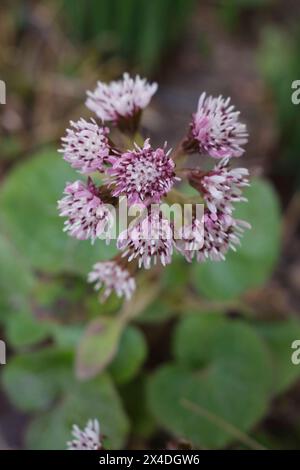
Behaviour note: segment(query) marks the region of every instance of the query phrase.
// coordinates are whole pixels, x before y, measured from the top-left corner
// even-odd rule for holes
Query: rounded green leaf
[[[280,238],[280,215],[277,197],[270,184],[263,180],[252,180],[250,187],[245,191],[245,195],[248,199],[248,203],[239,203],[234,214],[236,218],[242,219],[250,223],[252,228],[246,231],[236,252],[231,251],[227,254],[225,262],[215,262],[195,263],[193,267],[194,279],[194,284],[198,291],[209,298],[224,300],[234,298],[244,293],[249,289],[261,286],[271,275],[279,256]]]
[[[1,267],[0,276],[0,320],[9,320],[10,316],[16,311],[22,310],[28,306],[27,297],[30,294],[34,284],[34,279],[27,264],[22,252],[17,251],[8,238],[2,234],[0,234],[0,263]]]
[[[11,401],[15,406],[26,412],[47,409],[53,401],[65,383],[69,382],[72,371],[72,354],[68,352],[52,348],[47,348],[43,350],[16,356],[10,360],[3,370],[2,379],[3,386]]]
[[[217,448],[225,446],[236,439],[238,435],[248,432],[265,413],[269,404],[271,380],[269,355],[266,347],[254,329],[238,321],[227,320],[215,313],[187,317],[179,326],[174,339],[174,349],[178,362],[164,366],[154,373],[149,382],[148,396],[151,409],[158,422],[176,436],[192,441],[194,445],[207,448]]]
[[[75,382],[71,380],[67,389],[56,406],[50,411],[40,415],[30,423],[26,436],[26,444],[29,449],[40,450],[58,450],[66,448],[66,442],[72,439],[71,432],[74,423],[83,428],[89,419],[98,419],[101,428],[101,432],[105,437],[105,447],[109,449],[120,449],[123,445],[129,429],[129,425],[128,420],[125,414],[118,394],[111,380],[105,373],[100,376],[88,382],[82,383]]]
[[[292,359],[292,355],[294,351],[292,348],[292,343],[296,340],[300,340],[300,322],[296,318],[292,318],[284,321],[277,321],[265,323],[256,323],[257,330],[262,336],[270,349],[272,359],[274,375],[273,378],[273,393],[281,393],[291,386],[300,376],[300,365],[293,364]]]
[[[9,343],[12,347],[17,348],[22,348],[30,346],[35,344],[45,339],[50,336],[51,330],[51,326],[48,322],[40,320],[33,315],[31,311],[24,311],[20,312],[16,312],[10,315],[10,316],[6,323],[6,335]]]
[[[216,312],[191,313],[183,322],[182,320],[174,333],[172,347],[176,360],[184,366],[193,367],[204,367],[211,359],[215,336],[218,329],[223,328],[228,321],[224,315]]]

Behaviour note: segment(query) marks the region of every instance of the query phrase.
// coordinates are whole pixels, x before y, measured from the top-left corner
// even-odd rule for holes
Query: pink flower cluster
[[[244,187],[249,185],[247,168],[230,168],[230,158],[241,156],[244,151],[243,146],[247,141],[246,126],[239,122],[239,114],[229,102],[221,97],[215,98],[202,94],[199,100],[197,112],[193,115],[189,130],[178,151],[167,150],[167,145],[153,149],[149,137],[139,146],[134,141],[133,134],[137,130],[143,109],[148,105],[157,88],[157,84],[151,84],[138,76],[134,78],[125,73],[123,79],[106,84],[99,82],[94,92],[88,92],[87,107],[94,112],[101,122],[81,120],[73,122],[63,138],[60,151],[67,162],[82,175],[89,175],[86,182],[79,180],[66,185],[63,198],[58,202],[59,215],[66,218],[64,229],[71,236],[81,240],[110,239],[109,232],[113,222],[109,205],[117,206],[122,198],[126,198],[129,206],[143,205],[144,213],[119,234],[116,244],[121,253],[114,260],[97,262],[88,276],[88,281],[96,284],[94,288],[103,290],[102,301],[114,291],[120,297],[131,298],[136,287],[134,274],[140,268],[148,269],[159,261],[164,266],[171,263],[175,250],[189,261],[224,260],[229,249],[235,250],[245,229],[250,228],[248,223],[234,218],[234,203],[246,200],[242,192]],[[186,175],[188,183],[197,189],[205,206],[201,217],[193,209],[191,220],[175,230],[174,220],[164,214],[160,206],[162,202],[175,202],[179,191],[173,187],[180,180],[178,173]],[[198,168],[177,170],[175,163],[176,158],[196,152],[220,159],[209,172]],[[110,123],[131,138],[132,147],[127,149],[115,144],[105,123]],[[96,172],[98,179],[92,178]],[[178,201],[182,205],[183,198]]]

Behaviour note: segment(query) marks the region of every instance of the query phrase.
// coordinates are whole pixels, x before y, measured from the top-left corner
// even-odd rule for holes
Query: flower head
[[[92,270],[88,276],[88,282],[93,283],[95,282],[95,289],[98,290],[102,288],[105,289],[101,298],[102,301],[106,300],[114,290],[119,298],[124,296],[128,301],[132,296],[136,287],[135,281],[127,269],[115,261],[107,261],[105,262],[99,262],[94,265]]]
[[[85,428],[82,431],[77,425],[73,425],[72,432],[74,439],[68,442],[67,443],[68,450],[99,450],[103,447],[100,438],[100,426],[98,420],[94,419],[95,420],[89,420]]]
[[[64,191],[65,196],[58,203],[59,215],[67,218],[64,225],[64,230],[74,237],[81,240],[91,239],[92,243],[98,238],[102,238],[104,234],[108,234],[112,222],[110,212],[106,204],[102,202],[98,194],[97,188],[90,181],[87,185],[80,180],[67,184]]]
[[[113,81],[108,84],[99,81],[96,88],[93,92],[89,91],[87,93],[88,97],[86,103],[87,107],[95,113],[103,121],[110,121],[116,125],[126,125],[126,120],[133,118],[139,118],[141,110],[147,106],[157,89],[157,83],[149,84],[146,80],[137,75],[135,78],[130,77],[128,73],[124,73],[123,78],[118,81]]]
[[[118,236],[117,246],[120,250],[124,250],[123,256],[128,256],[128,262],[134,259],[138,259],[138,263],[139,267],[144,266],[145,269],[149,269],[152,263],[156,264],[158,259],[164,266],[171,263],[173,248],[173,231],[170,222],[164,218],[161,212],[157,210],[152,210],[146,217],[132,225]]]
[[[234,106],[230,104],[230,98],[224,99],[221,95],[217,98],[210,96],[207,97],[204,92],[199,99],[197,112],[193,116],[189,135],[184,144],[186,150],[203,152],[207,152],[210,156],[215,158],[232,157],[240,157],[244,152],[243,146],[248,142],[246,125],[239,122],[239,112],[235,110]]]
[[[175,175],[175,165],[173,160],[169,156],[170,151],[165,152],[165,148],[152,149],[149,139],[146,139],[142,149],[135,144],[135,149],[124,153],[119,157],[113,159],[113,167],[107,171],[111,175],[114,186],[112,194],[116,197],[123,195],[127,195],[129,203],[140,203],[147,204],[150,202],[159,202],[164,195],[170,190],[177,179]]]
[[[220,261],[225,260],[226,253],[231,249],[236,252],[236,245],[240,245],[240,241],[245,229],[249,229],[252,227],[248,223],[242,220],[233,218],[232,216],[223,213],[219,213],[213,217],[208,210],[204,215],[204,242],[202,246],[199,250],[191,251],[187,251],[183,253],[187,260],[191,261],[195,255],[198,262],[202,262],[207,260],[216,261]]]
[[[245,168],[228,168],[228,159],[223,159],[216,165],[212,171],[206,173],[200,172],[192,172],[190,176],[190,182],[195,188],[202,192],[208,208],[213,214],[216,214],[218,210],[228,214],[231,214],[233,210],[233,203],[242,201],[246,202],[247,200],[242,194],[242,189],[250,184],[248,179],[249,171]]]
[[[188,252],[191,252],[191,254],[201,249],[203,245],[204,241],[204,218],[200,219],[195,216],[192,219],[191,223],[188,223],[182,226],[178,232],[175,240],[174,241],[175,248],[189,260]]]
[[[245,229],[250,229],[251,225],[247,222],[221,213],[218,218],[212,218],[208,215],[206,216],[205,223],[206,228],[203,249],[197,253],[197,260],[202,261],[206,259],[210,259],[213,261],[225,260],[225,255],[230,249],[236,252],[236,246],[240,244],[240,239],[243,235]]]
[[[106,127],[99,127],[94,120],[88,122],[81,118],[78,122],[71,122],[72,129],[67,129],[67,135],[62,138],[62,147],[59,151],[64,154],[64,159],[71,164],[71,166],[84,174],[93,173],[91,172],[98,171],[103,172],[105,168],[104,166],[110,154],[110,147],[108,137],[109,129]]]

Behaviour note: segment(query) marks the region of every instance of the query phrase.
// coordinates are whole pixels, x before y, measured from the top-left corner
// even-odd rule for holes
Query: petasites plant
[[[192,117],[188,132],[173,152],[166,143],[157,149],[153,147],[149,138],[143,139],[138,132],[142,111],[149,103],[157,88],[156,82],[151,84],[138,76],[131,78],[126,72],[122,79],[105,84],[99,81],[95,90],[87,93],[86,106],[94,112],[98,119],[73,121],[63,138],[61,152],[68,163],[86,178],[66,183],[63,197],[58,203],[59,215],[66,218],[64,229],[71,236],[81,240],[89,240],[93,243],[98,239],[105,239],[109,244],[114,237],[120,254],[110,261],[97,261],[88,276],[88,281],[94,283],[96,288],[102,290],[101,300],[105,300],[114,290],[119,297],[131,298],[136,288],[135,276],[140,268],[148,269],[159,262],[164,266],[172,263],[174,252],[180,253],[188,262],[223,261],[229,249],[236,250],[245,229],[251,228],[249,223],[234,216],[235,202],[247,200],[242,193],[244,187],[249,185],[247,169],[231,167],[231,159],[242,157],[248,136],[246,126],[239,121],[239,114],[230,102],[230,98],[208,96],[204,93],[200,96],[196,113]],[[116,223],[116,211],[126,199],[129,216],[138,208],[139,216],[134,218],[115,237],[112,230]],[[183,179],[198,192],[198,197],[191,199],[175,187]],[[184,211],[185,216],[178,221],[178,213],[174,218],[162,208],[171,204]],[[184,167],[185,158],[192,153],[198,154],[198,163],[194,168]],[[218,161],[208,170],[204,169],[202,164],[204,155]],[[115,129],[111,133],[108,124]],[[189,206],[189,217],[185,210]]]

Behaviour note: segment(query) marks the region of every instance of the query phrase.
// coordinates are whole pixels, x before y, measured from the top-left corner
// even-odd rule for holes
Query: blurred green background
[[[292,82],[300,78],[300,3],[295,0],[82,0],[0,1],[0,77],[7,85],[7,104],[0,107],[0,337],[7,343],[7,364],[0,367],[0,448],[64,449],[73,422],[82,426],[91,416],[100,420],[106,448],[179,448],[186,446],[202,449],[233,448],[300,449],[300,366],[291,364],[292,342],[300,337],[300,199],[299,195],[300,173],[300,107],[291,103]],[[125,307],[115,296],[100,305],[95,292],[85,282],[92,263],[113,256],[115,248],[75,241],[63,233],[56,205],[65,183],[77,177],[56,151],[69,120],[90,115],[84,105],[86,89],[93,89],[97,80],[112,80],[127,70],[159,82],[159,90],[142,119],[145,131],[158,145],[167,140],[172,147],[184,135],[201,91],[231,96],[249,129],[250,140],[240,165],[249,167],[254,182],[247,192],[249,203],[237,208],[238,215],[253,224],[237,253],[230,253],[225,263],[187,264],[177,257],[168,269],[157,268],[140,276],[138,292],[134,302]]]

